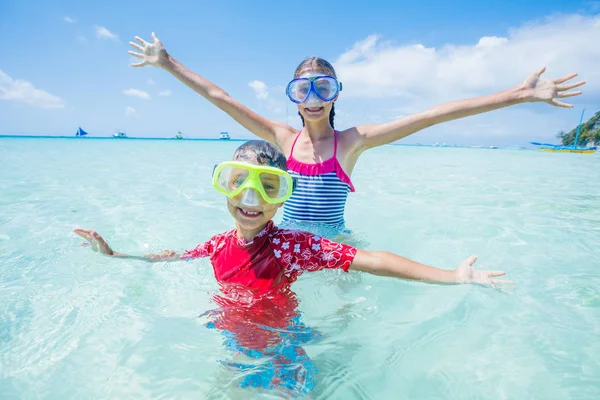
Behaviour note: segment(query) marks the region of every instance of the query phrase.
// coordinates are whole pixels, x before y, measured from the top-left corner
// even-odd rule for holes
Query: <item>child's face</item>
[[[276,214],[278,210],[284,203],[272,204],[265,202],[260,194],[255,193],[257,200],[257,205],[251,206],[241,205],[240,203],[246,192],[244,189],[240,194],[232,198],[227,198],[228,209],[230,213],[238,223],[241,228],[248,230],[262,229]],[[257,165],[264,165],[257,161],[256,154],[251,151],[247,151],[236,156],[233,161],[241,161]]]

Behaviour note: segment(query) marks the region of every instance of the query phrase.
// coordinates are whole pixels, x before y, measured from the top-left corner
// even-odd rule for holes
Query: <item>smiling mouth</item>
[[[322,111],[324,107],[313,107],[309,108],[305,108],[305,111],[314,113]]]
[[[238,209],[242,215],[248,218],[255,218],[261,215],[263,213],[259,211],[254,211],[248,210],[241,208],[238,207]]]

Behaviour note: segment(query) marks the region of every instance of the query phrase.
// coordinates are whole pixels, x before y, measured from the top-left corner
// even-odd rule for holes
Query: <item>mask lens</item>
[[[289,84],[288,93],[291,99],[300,103],[306,100],[309,94],[310,90],[310,81],[307,79],[296,79]]]
[[[241,186],[249,176],[249,171],[239,168],[235,168],[227,166],[221,169],[217,180],[219,187],[228,192],[232,192]]]
[[[322,98],[326,101],[329,101],[335,98],[338,92],[338,87],[337,82],[335,79],[328,77],[320,77],[314,80],[314,85],[316,90],[320,96]]]
[[[260,173],[260,180],[263,187],[264,191],[268,197],[272,199],[276,199],[284,197],[288,194],[289,188],[287,181],[283,176],[275,174],[263,172],[264,173]]]

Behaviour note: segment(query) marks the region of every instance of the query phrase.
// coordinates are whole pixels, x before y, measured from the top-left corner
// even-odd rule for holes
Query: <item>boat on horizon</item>
[[[113,138],[128,138],[127,134],[124,132],[117,132],[113,134]]]
[[[549,152],[570,153],[587,154],[591,154],[595,153],[598,147],[596,146],[582,147],[578,147],[578,140],[584,114],[585,110],[584,108],[581,114],[579,125],[578,125],[573,145],[559,145],[546,143],[534,142],[529,142],[534,145],[539,146],[538,150],[542,152]]]
[[[88,135],[88,132],[84,131],[80,126],[77,131],[75,136],[82,137]]]
[[[218,139],[223,140],[230,140],[230,136],[228,132],[221,132],[220,134],[220,138]]]
[[[174,137],[174,139],[178,139],[179,140],[183,139],[183,135],[179,130],[178,132]]]

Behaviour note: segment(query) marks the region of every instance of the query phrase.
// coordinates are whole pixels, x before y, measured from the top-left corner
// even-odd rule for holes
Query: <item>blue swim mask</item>
[[[322,75],[301,77],[292,80],[287,86],[286,93],[292,102],[299,104],[307,102],[329,102],[335,99],[342,89],[342,84],[335,77]]]

